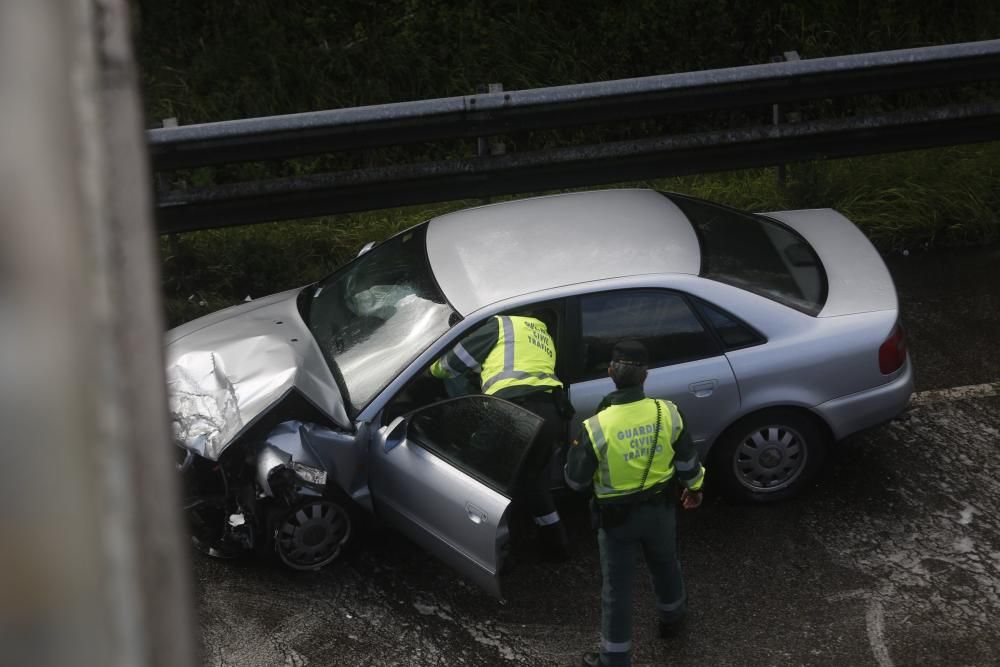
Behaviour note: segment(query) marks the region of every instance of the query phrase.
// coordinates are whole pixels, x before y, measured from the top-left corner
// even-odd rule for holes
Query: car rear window
[[[827,281],[824,269],[816,253],[803,237],[782,223],[763,216],[743,212],[684,196],[671,194],[666,196],[684,212],[694,227],[701,249],[701,276],[750,291],[811,315],[816,315],[821,311],[827,297]]]
[[[764,343],[766,339],[747,324],[730,314],[717,307],[698,299],[694,299],[696,307],[701,314],[711,325],[721,340],[726,351],[730,351]]]

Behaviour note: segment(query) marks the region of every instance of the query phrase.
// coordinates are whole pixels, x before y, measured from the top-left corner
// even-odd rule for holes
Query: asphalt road
[[[895,422],[853,437],[838,446],[823,477],[803,496],[776,506],[748,507],[711,499],[698,511],[682,513],[679,524],[679,546],[691,603],[688,623],[682,636],[666,642],[655,638],[651,594],[645,575],[637,578],[634,602],[633,658],[636,665],[995,665],[1000,658],[1000,408],[1000,247],[970,252],[887,258],[900,291],[919,392],[910,410]],[[576,551],[570,563],[555,565],[527,558],[513,575],[504,604],[491,599],[390,530],[371,530],[341,561],[319,573],[297,573],[260,563],[232,563],[194,556],[194,573],[205,666],[399,665],[578,665],[580,652],[597,647],[600,581],[596,539],[578,502],[562,503]]]

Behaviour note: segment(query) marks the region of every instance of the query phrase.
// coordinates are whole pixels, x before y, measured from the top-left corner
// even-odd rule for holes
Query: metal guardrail
[[[148,137],[154,168],[161,171],[251,160],[279,159],[346,150],[646,118],[684,112],[730,109],[762,104],[895,91],[1000,79],[1000,40],[777,63],[547,88],[487,94],[148,130]],[[987,103],[779,126],[764,126],[626,142],[560,148],[537,152],[395,166],[226,185],[203,190],[166,192],[158,200],[159,222],[164,233],[420,203],[774,164],[785,162],[887,152],[1000,138],[997,104]]]

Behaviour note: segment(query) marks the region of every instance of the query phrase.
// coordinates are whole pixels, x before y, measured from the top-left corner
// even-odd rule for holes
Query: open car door
[[[370,452],[369,485],[376,510],[381,517],[430,552],[498,598],[502,597],[499,575],[508,547],[508,508],[526,459],[544,420],[521,407],[493,396],[469,395],[435,403],[398,418],[376,432]]]

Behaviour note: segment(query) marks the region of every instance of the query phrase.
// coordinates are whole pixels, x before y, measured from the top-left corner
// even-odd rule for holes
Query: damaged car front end
[[[438,290],[427,264],[423,227],[403,233],[358,258],[319,283],[235,306],[172,329],[166,336],[166,366],[172,428],[185,485],[185,507],[196,547],[214,556],[232,557],[247,553],[275,553],[284,564],[297,569],[318,569],[335,559],[351,534],[352,509],[375,510],[369,492],[368,463],[370,436],[366,422],[355,422],[359,411],[455,322],[455,313]]]
[[[298,292],[289,292],[231,309],[170,331],[167,348],[167,374],[173,435],[178,449],[178,468],[184,479],[184,506],[194,543],[203,552],[220,557],[234,557],[249,553],[275,553],[282,562],[295,569],[318,569],[336,558],[352,533],[348,495],[365,484],[356,477],[364,457],[349,424],[339,390],[297,309]]]
[[[320,447],[353,447],[353,443],[336,431],[314,424],[291,420],[279,424],[262,440],[250,440],[215,463],[193,454],[185,455],[185,505],[195,545],[208,554],[223,557],[235,557],[249,553],[275,553],[284,564],[295,569],[316,569],[334,560],[350,537],[352,528],[348,507],[316,451]]]

